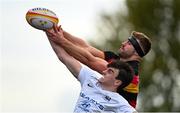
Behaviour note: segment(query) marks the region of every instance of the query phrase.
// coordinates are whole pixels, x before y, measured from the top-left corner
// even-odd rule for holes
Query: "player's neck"
[[[138,56],[134,55],[128,58],[120,58],[120,60],[125,62],[130,61],[136,61],[141,62],[142,58]]]
[[[101,84],[101,88],[104,90],[112,92],[116,92],[117,90],[117,88],[113,86],[109,86],[107,85]]]

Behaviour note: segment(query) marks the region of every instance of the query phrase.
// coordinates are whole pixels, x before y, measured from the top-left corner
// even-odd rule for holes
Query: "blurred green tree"
[[[152,49],[148,55],[144,59],[141,65],[140,82],[140,92],[138,98],[138,111],[151,111],[149,112],[158,111],[180,111],[180,51],[179,53],[180,47],[180,0],[125,0],[126,10],[122,10],[121,8],[113,13],[102,12],[102,13],[98,22],[98,31],[99,37],[96,41],[96,47],[104,50],[109,49],[107,50],[117,51],[120,46],[121,42],[126,39],[133,30],[142,32],[151,38],[152,42]]]

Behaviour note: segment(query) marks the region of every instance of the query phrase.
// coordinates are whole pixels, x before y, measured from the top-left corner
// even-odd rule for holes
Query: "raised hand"
[[[60,43],[61,39],[63,39],[64,38],[63,31],[60,25],[59,28],[57,25],[53,25],[53,29],[47,30],[45,31],[48,38],[50,40],[56,43]]]

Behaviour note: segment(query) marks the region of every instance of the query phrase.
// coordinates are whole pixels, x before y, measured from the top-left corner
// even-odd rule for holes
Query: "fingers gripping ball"
[[[52,25],[55,24],[57,25],[59,21],[59,20],[55,13],[48,9],[44,8],[32,8],[34,9],[30,9],[26,14],[26,19],[29,24],[33,27],[40,30],[45,30],[50,29],[54,26]]]

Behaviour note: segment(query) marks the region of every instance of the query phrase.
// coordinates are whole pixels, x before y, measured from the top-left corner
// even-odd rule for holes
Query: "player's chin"
[[[104,77],[101,77],[101,79],[100,77],[98,81],[101,83],[105,82],[104,81]]]

